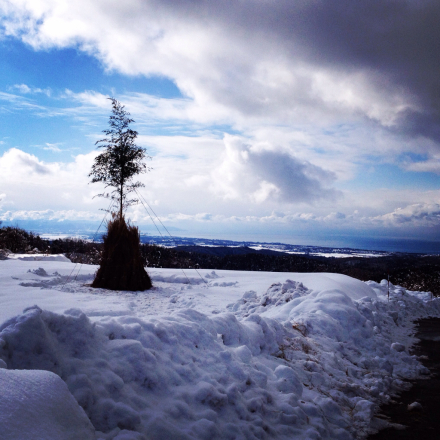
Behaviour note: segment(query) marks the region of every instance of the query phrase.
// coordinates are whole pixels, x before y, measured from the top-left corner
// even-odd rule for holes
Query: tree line
[[[364,281],[371,280],[379,282],[389,276],[392,283],[410,290],[429,291],[440,297],[440,256],[426,256],[407,254],[394,254],[387,256],[368,258],[351,257],[347,258],[334,258],[287,254],[269,255],[249,252],[241,255],[212,255],[192,250],[169,248],[151,244],[140,244],[140,250],[143,265],[151,269],[160,268],[202,269],[281,272],[329,272],[345,274]],[[104,244],[73,238],[46,240],[31,232],[15,227],[0,228],[0,249],[8,249],[13,253],[29,252],[36,248],[41,252],[52,254],[64,254],[75,263],[99,265]]]

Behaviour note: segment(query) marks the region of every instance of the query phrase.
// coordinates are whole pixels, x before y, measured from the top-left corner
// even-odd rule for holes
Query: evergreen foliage
[[[36,248],[40,251],[47,251],[48,244],[37,235],[31,232],[29,232],[17,227],[8,226],[6,227],[0,228],[0,249],[7,249],[14,253],[21,253],[28,252]]]
[[[97,197],[109,198],[117,202],[119,209],[119,217],[122,218],[124,209],[131,205],[138,203],[136,198],[128,198],[129,194],[136,191],[136,189],[145,186],[140,182],[133,182],[133,177],[138,174],[147,172],[149,169],[144,162],[145,159],[150,158],[146,153],[146,149],[135,144],[135,140],[138,134],[137,131],[131,129],[130,124],[135,121],[129,117],[130,115],[122,104],[114,98],[109,98],[112,102],[112,114],[109,119],[109,128],[103,131],[107,137],[97,141],[95,144],[101,144],[97,148],[104,148],[103,152],[95,158],[89,177],[92,177],[91,183],[103,182],[106,188],[110,187],[114,188],[110,193],[106,192],[97,195]]]

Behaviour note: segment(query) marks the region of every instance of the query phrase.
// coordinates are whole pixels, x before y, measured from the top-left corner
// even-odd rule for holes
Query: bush
[[[31,232],[29,233],[26,231],[17,227],[11,227],[9,226],[7,227],[0,228],[0,249],[8,249],[14,253],[22,253],[27,252],[35,248],[41,251],[46,250],[47,246],[47,242]]]

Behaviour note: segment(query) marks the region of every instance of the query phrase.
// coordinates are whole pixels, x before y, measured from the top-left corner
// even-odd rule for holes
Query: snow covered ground
[[[380,403],[388,402],[393,394],[406,387],[405,380],[425,374],[426,370],[408,350],[414,342],[412,321],[420,317],[440,316],[440,300],[431,300],[429,293],[410,292],[391,284],[389,302],[386,283],[363,282],[338,274],[273,273],[228,271],[155,269],[150,272],[155,287],[150,291],[137,293],[109,291],[89,288],[96,267],[72,264],[63,257],[17,256],[0,262],[0,422],[3,440],[132,439],[359,439],[387,423],[373,416]]]

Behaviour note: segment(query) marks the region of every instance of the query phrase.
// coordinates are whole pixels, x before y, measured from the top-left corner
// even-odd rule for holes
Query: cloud
[[[362,216],[356,211],[349,215],[339,212],[331,212],[327,214],[319,215],[309,212],[279,213],[275,211],[268,215],[227,216],[202,213],[190,214],[176,213],[160,216],[160,220],[165,223],[189,222],[194,221],[199,222],[206,221],[223,225],[241,223],[252,225],[279,225],[285,228],[303,226],[307,226],[312,230],[314,228],[331,227],[335,230],[340,229],[347,231],[361,228],[365,231],[387,228],[386,230],[393,229],[420,230],[420,228],[440,227],[440,204],[414,204],[377,216]],[[136,221],[149,221],[149,217],[140,214]]]
[[[11,92],[15,90],[23,94],[39,94],[41,93],[46,95],[47,96],[51,96],[51,89],[48,88],[44,89],[39,88],[31,87],[25,84],[16,84],[8,88]]]
[[[378,223],[383,224],[386,226],[409,227],[427,227],[440,226],[440,204],[415,204],[407,206],[404,208],[399,208],[390,213],[375,217],[370,219],[372,223]]]
[[[105,0],[62,2],[55,0],[2,0],[1,34],[20,39],[38,50],[73,47],[99,59],[105,69],[129,75],[157,76],[171,79],[183,94],[177,99],[165,99],[141,93],[124,93],[119,96],[145,135],[138,138],[154,157],[152,173],[142,177],[147,198],[158,201],[160,213],[171,221],[197,221],[202,225],[217,222],[323,226],[394,227],[435,223],[435,214],[419,218],[409,207],[399,212],[397,206],[429,205],[438,201],[438,191],[392,190],[388,188],[361,193],[356,178],[363,164],[396,164],[409,171],[438,173],[440,110],[437,94],[440,86],[436,50],[440,36],[440,4],[433,0],[420,2],[385,0],[380,2],[343,0],[337,2],[305,1],[189,2],[149,0],[121,2],[110,7]],[[7,190],[9,200],[23,208],[41,210],[34,201],[37,190],[45,204],[58,212],[73,207],[79,211],[97,208],[96,189],[86,184],[93,154],[74,157],[70,163],[45,162],[33,156],[16,153],[0,158],[0,182]],[[79,94],[67,89],[62,94],[63,104],[51,109],[34,105],[40,89],[18,83],[11,93],[0,92],[4,112],[14,109],[32,110],[46,116],[63,115],[92,127],[91,137],[98,136],[96,128],[110,112],[106,95],[89,89]],[[407,151],[424,160],[401,161]],[[224,131],[240,135],[223,138]],[[345,187],[344,198],[336,189]],[[160,137],[163,132],[178,134]],[[58,145],[45,145],[54,151]]]
[[[438,26],[427,27],[427,22],[435,23],[440,14],[440,5],[432,0],[419,3],[388,0],[378,3],[367,1],[264,2],[253,0],[246,2],[184,2],[151,0],[124,2],[112,8],[103,0],[60,3],[56,0],[22,0],[18,2],[4,1],[2,24],[4,34],[21,39],[38,50],[73,47],[99,59],[105,68],[129,75],[159,76],[172,79],[184,96],[176,99],[163,99],[140,93],[124,94],[120,97],[142,128],[156,127],[181,133],[219,132],[218,126],[224,125],[248,137],[270,143],[284,145],[278,138],[294,133],[298,136],[287,155],[334,172],[338,179],[354,177],[357,165],[370,153],[392,163],[401,152],[414,151],[421,154],[439,150],[440,108],[435,98],[440,83],[433,49],[439,37]],[[48,115],[57,114],[70,115],[90,125],[90,118],[108,112],[107,96],[94,91],[78,93],[66,90],[62,96],[76,103],[73,107],[53,110],[46,109]],[[273,197],[283,199],[276,182],[262,179],[253,190],[253,200],[261,203]],[[33,90],[29,85],[17,84],[17,90]],[[428,144],[425,138],[434,138],[434,144]],[[298,139],[302,133],[305,143]]]
[[[59,162],[48,162],[42,161],[34,155],[25,152],[15,148],[10,148],[0,158],[0,188],[6,190],[8,195],[8,203],[14,205],[16,210],[31,211],[39,211],[49,209],[54,209],[58,211],[71,209],[82,210],[91,209],[82,205],[82,198],[86,195],[99,193],[99,188],[89,188],[87,175],[97,153],[94,151],[86,155],[80,154],[74,157],[72,161],[67,163]],[[93,203],[97,210],[103,204],[96,200]],[[69,193],[73,196],[68,200],[62,195]]]
[[[303,160],[299,160],[292,155],[268,145],[254,144],[249,144],[242,137],[226,135],[224,139],[225,149],[224,158],[221,164],[211,172],[213,181],[210,189],[215,193],[222,196],[226,199],[238,199],[244,197],[257,203],[262,203],[270,200],[288,202],[286,203],[307,202],[311,203],[324,198],[329,199],[336,199],[340,194],[328,186],[335,180],[334,174]]]
[[[387,0],[380,2],[343,0],[336,2],[293,2],[289,1],[269,2],[183,2],[154,0],[122,3],[112,8],[103,0],[91,2],[84,0],[61,4],[56,0],[2,2],[3,15],[2,24],[4,34],[20,38],[37,49],[75,47],[99,58],[106,67],[130,75],[160,75],[173,79],[183,93],[208,111],[212,107],[219,113],[245,117],[247,124],[252,118],[293,122],[303,120],[323,123],[347,116],[369,119],[385,127],[395,129],[398,133],[431,137],[438,140],[439,106],[435,98],[439,85],[436,47],[439,37],[440,4],[433,0],[418,2]]]
[[[440,155],[434,156],[427,159],[428,160],[413,162],[405,162],[403,166],[406,170],[410,171],[421,172],[429,172],[434,173],[440,175]]]
[[[0,160],[0,171],[4,176],[13,174],[16,175],[19,170],[29,177],[33,174],[42,175],[48,175],[52,173],[52,170],[35,156],[24,152],[16,148],[12,148],[4,153]]]
[[[53,152],[59,152],[63,151],[57,146],[60,144],[46,143],[46,147],[43,147],[44,150],[52,151]]]
[[[9,112],[11,108],[16,108],[14,109],[37,111],[46,110],[43,106],[38,105],[26,98],[22,96],[10,93],[0,92],[0,101],[5,101],[9,105],[5,108],[0,108],[1,110]]]
[[[61,221],[69,220],[72,221],[86,220],[91,221],[97,221],[102,219],[102,214],[98,213],[92,213],[87,211],[65,210],[58,211],[49,209],[45,210],[27,210],[7,211],[3,213],[0,213],[0,220],[4,221],[27,220]]]

